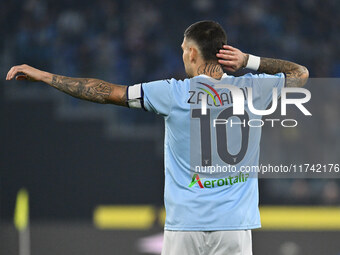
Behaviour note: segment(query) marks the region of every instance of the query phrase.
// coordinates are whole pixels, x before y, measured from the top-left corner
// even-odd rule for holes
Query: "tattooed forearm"
[[[308,78],[309,74],[307,68],[305,67],[292,62],[278,59],[266,58],[261,57],[260,66],[258,70],[260,72],[266,73],[269,74],[274,74],[282,72],[285,73],[286,77],[286,86],[289,87],[302,87],[306,82]]]
[[[220,79],[223,74],[223,70],[220,64],[212,63],[206,63],[198,67],[197,71],[198,75],[203,74],[210,76],[216,79]]]
[[[97,79],[77,78],[73,78],[62,76],[57,75],[53,75],[50,85],[74,97],[94,102],[101,103],[112,103],[120,105],[126,105],[125,86],[121,86],[108,83]]]
[[[266,58],[261,57],[260,65],[258,71],[260,72],[264,72],[268,74],[275,74],[281,72],[291,71],[292,70],[297,69],[300,67],[299,65],[292,62],[278,59]]]

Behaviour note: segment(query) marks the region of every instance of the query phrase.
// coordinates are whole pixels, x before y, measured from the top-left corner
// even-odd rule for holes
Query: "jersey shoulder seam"
[[[170,97],[171,95],[170,101],[171,103],[169,113],[165,118],[166,121],[169,117],[170,119],[170,117],[172,110],[174,102],[172,101],[174,101],[173,92],[174,94],[173,89],[173,79],[170,80],[170,82],[168,82],[168,78],[166,81],[169,83],[170,89]]]

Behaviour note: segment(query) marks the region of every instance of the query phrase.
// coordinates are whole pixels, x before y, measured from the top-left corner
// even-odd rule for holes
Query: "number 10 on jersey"
[[[230,165],[236,165],[243,159],[246,154],[248,148],[249,132],[249,125],[240,125],[236,128],[241,128],[241,148],[237,154],[231,154],[228,150],[228,136],[236,134],[230,133],[232,134],[227,134],[227,125],[230,118],[235,116],[240,119],[240,122],[244,123],[248,123],[249,119],[249,114],[245,111],[244,115],[233,115],[232,106],[223,110],[218,114],[217,119],[220,120],[226,120],[221,122],[220,122],[214,126],[212,125],[211,114],[211,109],[207,109],[206,114],[202,114],[201,109],[191,109],[191,117],[199,119],[200,133],[201,155],[201,162],[202,166],[212,166],[212,128],[214,128],[216,133],[216,141],[217,153],[220,159],[224,162]]]

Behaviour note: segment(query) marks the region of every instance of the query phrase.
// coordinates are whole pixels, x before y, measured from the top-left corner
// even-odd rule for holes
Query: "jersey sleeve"
[[[170,114],[173,98],[172,84],[172,80],[160,80],[151,82],[138,84],[131,86],[129,86],[128,91],[128,105],[132,108],[142,108],[147,111],[151,111],[164,116],[168,116]]]
[[[264,108],[267,108],[271,102],[273,98],[273,88],[277,88],[277,96],[279,99],[281,95],[281,91],[284,86],[285,82],[285,75],[282,73],[278,73],[274,75],[262,74],[255,75],[258,76],[253,80],[258,84],[256,84],[259,90],[259,91],[263,105]]]

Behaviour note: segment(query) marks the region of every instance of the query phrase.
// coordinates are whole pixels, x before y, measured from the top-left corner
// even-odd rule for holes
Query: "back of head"
[[[184,33],[184,37],[188,40],[193,40],[198,46],[204,60],[207,61],[217,61],[216,53],[221,49],[223,45],[227,44],[227,37],[226,33],[219,23],[212,21],[201,21],[193,24],[188,27]]]

